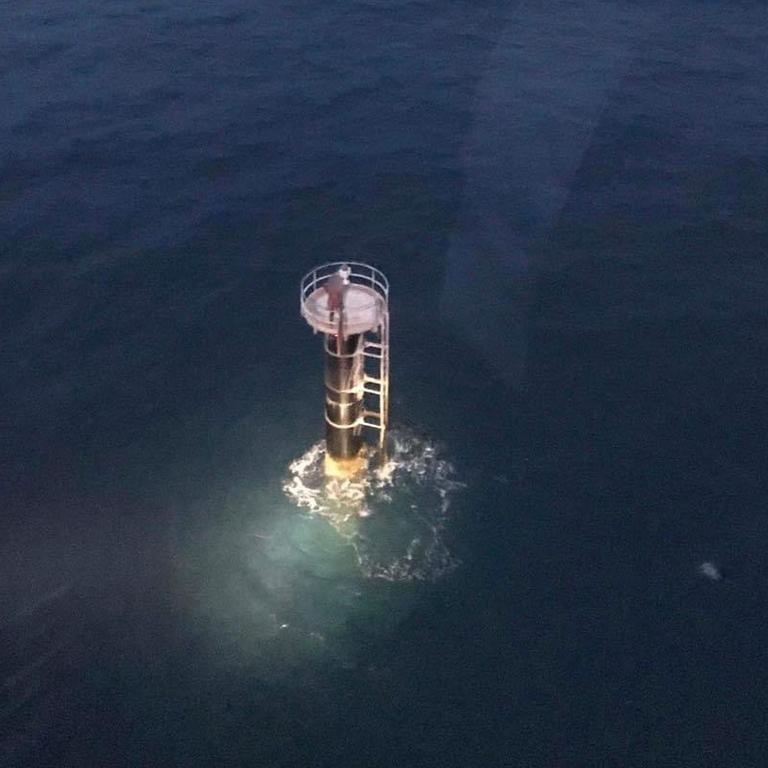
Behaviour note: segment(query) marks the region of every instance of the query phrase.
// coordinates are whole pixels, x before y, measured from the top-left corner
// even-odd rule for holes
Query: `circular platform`
[[[377,330],[383,323],[387,315],[389,285],[387,279],[378,269],[359,262],[333,262],[316,268],[305,275],[301,282],[300,297],[301,314],[315,331],[333,335],[338,332],[339,317],[335,315],[331,320],[329,308],[329,297],[324,287],[325,283],[343,267],[347,270],[349,283],[345,288],[344,297],[343,324],[345,336]]]
[[[381,323],[385,306],[383,298],[373,289],[363,285],[351,284],[346,289],[344,298],[343,325],[345,335],[359,334],[377,328]],[[321,287],[313,291],[302,303],[302,314],[313,329],[326,334],[335,334],[338,330],[339,321],[337,314],[331,321],[328,306],[328,293]]]

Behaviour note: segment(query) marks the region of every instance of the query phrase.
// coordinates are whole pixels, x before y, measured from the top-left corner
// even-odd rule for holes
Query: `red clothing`
[[[334,315],[338,312],[338,331],[336,335],[336,351],[340,354],[342,350],[342,342],[345,336],[343,325],[343,315],[344,295],[346,288],[342,276],[335,272],[323,285],[328,297],[328,305],[330,320],[335,320]]]
[[[336,273],[331,276],[324,284],[323,287],[328,295],[328,308],[331,313],[343,310],[345,286],[342,277]]]

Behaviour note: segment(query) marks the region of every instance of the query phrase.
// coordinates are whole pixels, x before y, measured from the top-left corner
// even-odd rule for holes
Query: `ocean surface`
[[[0,6],[0,766],[68,768],[156,767],[511,768],[758,767],[768,765],[768,447],[768,11],[764,2],[500,2],[496,0],[287,0],[26,0]],[[322,348],[298,313],[298,281],[317,264],[340,260],[372,262],[391,282],[394,478],[370,488],[375,504],[342,524],[301,501],[296,483],[309,482],[322,436]]]

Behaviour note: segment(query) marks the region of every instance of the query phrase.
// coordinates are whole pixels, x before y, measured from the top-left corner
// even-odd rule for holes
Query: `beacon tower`
[[[301,282],[299,311],[316,333],[321,332],[324,338],[325,372],[326,475],[338,477],[352,477],[365,467],[365,430],[377,432],[379,449],[384,451],[387,427],[389,396],[389,313],[388,308],[389,286],[387,279],[378,269],[359,262],[334,262],[316,268],[305,275]]]

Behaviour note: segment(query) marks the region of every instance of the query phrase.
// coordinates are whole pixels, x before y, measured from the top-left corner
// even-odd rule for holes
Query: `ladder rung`
[[[362,410],[358,422],[363,427],[378,430],[382,436],[386,431],[386,417],[388,398],[388,379],[389,357],[388,330],[385,320],[378,342],[364,338],[362,353],[365,358],[378,361],[368,367],[375,369],[371,372],[378,375],[370,375],[364,372],[362,387],[363,392],[370,397],[379,398],[368,403],[369,406],[378,407],[378,410]]]

